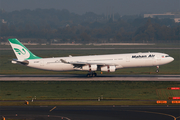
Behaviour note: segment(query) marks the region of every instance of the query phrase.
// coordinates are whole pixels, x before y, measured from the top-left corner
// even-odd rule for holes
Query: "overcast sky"
[[[38,8],[48,8],[63,9],[67,9],[71,12],[77,13],[78,14],[82,14],[86,12],[94,12],[98,14],[106,13],[108,8],[109,9],[110,9],[110,7],[112,12],[112,7],[115,13],[118,13],[122,15],[130,15],[144,13],[163,13],[171,11],[176,11],[178,8],[180,11],[180,0],[0,0],[0,6],[1,10],[2,8],[6,11],[10,11],[26,9],[30,9],[32,10]]]

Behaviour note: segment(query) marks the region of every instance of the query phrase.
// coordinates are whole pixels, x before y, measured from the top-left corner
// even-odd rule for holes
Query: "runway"
[[[38,120],[67,120],[175,120],[180,119],[180,106],[3,106],[1,107],[0,108],[0,117],[4,116],[7,119],[19,119]]]
[[[180,81],[180,75],[99,75],[96,77],[91,77],[87,78],[86,75],[0,75],[0,81]]]

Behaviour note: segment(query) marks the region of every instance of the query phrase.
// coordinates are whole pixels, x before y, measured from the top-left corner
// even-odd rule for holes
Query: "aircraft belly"
[[[73,67],[73,65],[69,64],[59,63],[45,64],[45,62],[42,66],[42,64],[30,64],[28,65],[29,67],[41,69],[46,70],[59,71],[63,71],[74,70]]]
[[[153,60],[145,60],[145,65],[143,66],[153,66]]]
[[[64,71],[73,70],[73,66],[69,64],[64,64],[60,63],[60,64],[46,65],[45,64],[44,69],[56,71]]]

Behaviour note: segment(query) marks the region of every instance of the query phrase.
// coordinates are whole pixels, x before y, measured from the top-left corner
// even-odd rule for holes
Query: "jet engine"
[[[86,65],[82,67],[82,70],[88,70],[89,72],[94,71],[98,70],[97,69],[97,65],[93,65],[89,64],[90,65]]]
[[[101,71],[111,72],[115,72],[116,68],[116,66],[103,66],[102,68],[101,66]]]

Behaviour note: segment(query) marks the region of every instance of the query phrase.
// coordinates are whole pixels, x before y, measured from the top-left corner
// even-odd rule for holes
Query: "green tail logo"
[[[35,55],[31,52],[20,42],[15,38],[10,38],[12,39],[8,39],[10,43],[12,48],[13,48],[13,52],[14,51],[16,56],[18,60],[22,60],[37,59],[41,59],[41,58]]]
[[[14,48],[14,49],[20,55],[22,54],[22,55],[25,55],[26,54],[26,51],[23,48],[22,51],[20,49],[17,48]],[[23,52],[22,52],[23,51]]]

